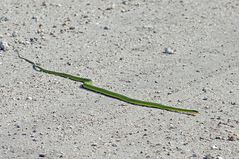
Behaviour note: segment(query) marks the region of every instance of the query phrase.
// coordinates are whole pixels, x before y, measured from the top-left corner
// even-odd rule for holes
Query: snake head
[[[33,65],[33,69],[40,72],[42,69],[38,64],[34,63]]]

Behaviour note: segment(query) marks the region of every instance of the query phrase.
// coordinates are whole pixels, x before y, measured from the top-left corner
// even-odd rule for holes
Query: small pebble
[[[47,3],[46,2],[42,2],[41,6],[42,4],[42,6],[47,7]]]
[[[173,129],[177,128],[172,124],[170,124],[169,127],[170,130]]]
[[[58,7],[62,7],[62,5],[61,4],[57,4],[54,6]]]
[[[4,41],[0,41],[0,50],[5,51],[7,51],[9,47],[8,43]]]
[[[204,155],[203,159],[213,159],[215,158],[211,155],[209,154],[205,156]]]
[[[216,136],[215,139],[224,139],[220,136]]]
[[[18,124],[14,125],[17,127],[15,128],[20,128],[20,125],[16,125]]]
[[[192,157],[197,157],[197,155],[196,154],[192,154]]]
[[[127,1],[123,1],[122,4],[127,5],[129,3]]]
[[[112,10],[113,8],[114,7],[109,7],[104,10]]]
[[[27,97],[26,100],[32,100],[32,97]]]
[[[109,27],[105,26],[104,29],[105,30],[109,30]]]
[[[28,45],[32,43],[30,41],[26,41],[25,40],[24,45]]]
[[[223,159],[223,157],[219,156],[218,155],[216,159]]]
[[[71,30],[74,30],[76,28],[72,26],[68,28]]]
[[[204,109],[209,109],[210,107],[209,106],[205,106]]]
[[[37,17],[36,16],[32,16],[32,20],[33,19],[37,21]]]
[[[210,148],[214,150],[215,150],[219,148],[215,145],[214,145]]]
[[[9,21],[9,18],[4,16],[3,16],[1,17],[0,18],[0,22],[7,21]]]
[[[112,144],[112,147],[117,147],[117,145],[116,144]]]
[[[169,47],[164,49],[164,53],[168,54],[172,54],[176,51]]]
[[[97,146],[97,143],[93,143],[93,144],[90,145],[94,147]]]
[[[228,134],[228,139],[226,140],[231,141],[235,141],[239,138],[236,137],[238,136],[234,134],[230,134],[229,136]]]
[[[43,154],[39,154],[39,157],[45,157],[45,155]]]
[[[12,37],[17,37],[18,36],[18,32],[16,31],[15,30],[12,34]]]

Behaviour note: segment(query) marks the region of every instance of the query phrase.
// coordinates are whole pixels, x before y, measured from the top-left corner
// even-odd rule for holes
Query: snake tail
[[[91,84],[85,83],[82,84],[83,88],[90,90],[97,93],[103,94],[103,95],[111,97],[125,102],[128,103],[135,105],[143,106],[145,107],[156,108],[165,110],[175,112],[184,114],[193,115],[193,116],[199,114],[199,112],[195,110],[185,109],[168,106],[157,103],[149,102],[144,101],[131,98],[127,97],[127,96],[110,91],[102,88],[97,87]]]

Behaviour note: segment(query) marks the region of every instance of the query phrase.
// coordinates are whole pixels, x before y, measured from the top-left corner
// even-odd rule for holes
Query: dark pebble
[[[109,28],[105,26],[104,29],[105,30],[109,30]]]
[[[47,155],[43,154],[39,154],[39,157],[45,157]]]

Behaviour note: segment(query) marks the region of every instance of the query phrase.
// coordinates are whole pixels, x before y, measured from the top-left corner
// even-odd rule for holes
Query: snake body
[[[58,76],[69,79],[74,81],[81,82],[83,83],[82,87],[88,90],[105,95],[131,104],[136,105],[153,108],[156,108],[174,112],[181,113],[189,115],[194,115],[199,114],[199,112],[195,110],[186,109],[173,107],[160,104],[151,102],[148,102],[131,98],[128,97],[124,95],[107,90],[93,85],[93,83],[91,79],[83,78],[65,73],[48,70],[44,68],[41,67],[35,63],[30,60],[23,57],[18,54],[18,57],[22,59],[31,64],[36,71],[42,72],[53,75]]]

